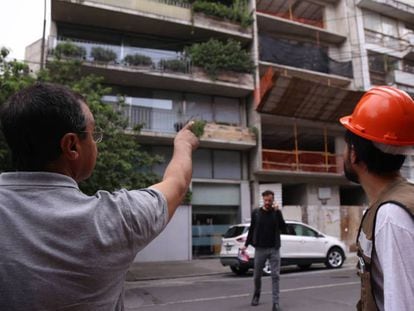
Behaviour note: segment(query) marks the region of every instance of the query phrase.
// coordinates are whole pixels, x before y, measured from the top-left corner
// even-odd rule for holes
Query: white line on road
[[[211,301],[228,299],[235,298],[248,297],[252,294],[247,293],[246,294],[242,294],[222,296],[211,297],[191,299],[175,301],[158,304],[148,304],[140,306],[140,308],[148,307],[163,306],[173,305],[178,304],[182,304],[198,302],[206,302]],[[314,289],[327,288],[353,285],[360,284],[360,282],[346,282],[342,283],[337,283],[321,285],[304,287],[295,288],[287,289],[280,290],[281,293],[308,290]],[[263,292],[263,294],[272,294],[269,290],[268,292]]]

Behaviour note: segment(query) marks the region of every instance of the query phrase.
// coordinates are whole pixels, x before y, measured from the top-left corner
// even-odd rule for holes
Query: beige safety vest
[[[357,310],[368,311],[378,310],[374,297],[374,289],[371,277],[372,265],[371,260],[375,250],[375,225],[377,212],[382,205],[386,203],[393,203],[402,207],[403,208],[414,217],[414,184],[408,183],[404,178],[400,178],[384,191],[380,195],[376,201],[372,203],[364,215],[360,226],[357,241],[358,254],[359,258],[358,266],[359,270],[358,273],[361,278],[361,298],[357,305]]]

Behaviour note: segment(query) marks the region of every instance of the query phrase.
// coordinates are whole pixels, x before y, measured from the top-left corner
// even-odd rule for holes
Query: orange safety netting
[[[263,169],[268,170],[282,170],[297,171],[318,172],[341,173],[343,172],[342,164],[342,160],[340,156],[324,152],[302,151],[294,152],[296,151],[268,150],[263,150],[262,155]]]

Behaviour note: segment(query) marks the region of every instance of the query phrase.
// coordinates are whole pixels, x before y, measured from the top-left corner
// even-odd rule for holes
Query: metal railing
[[[108,5],[119,8],[134,9],[139,8],[140,1],[143,1],[141,0],[124,1],[114,0],[88,0],[88,2],[99,4]],[[147,0],[147,2],[156,2],[168,5],[180,7],[190,9],[192,5],[188,2],[183,0]],[[65,0],[63,1],[70,2],[70,0],[69,0]],[[82,0],[77,2],[82,3]]]
[[[368,29],[365,29],[365,34],[366,42],[369,43],[375,44],[392,49],[399,51],[403,51],[407,49],[410,45],[410,42],[407,40],[385,34]]]
[[[84,50],[84,57],[81,59],[86,62],[100,64],[106,63],[110,65],[133,68],[141,70],[159,72],[170,72],[187,74],[192,72],[191,60],[185,56],[182,52],[135,47],[131,46],[106,44],[83,40],[79,40],[60,37],[58,38],[50,36],[48,42],[48,55],[52,57],[55,53],[56,47],[60,44],[69,42],[74,45]],[[97,59],[94,56],[93,49],[100,48],[115,54],[115,56],[113,60],[107,62]],[[151,61],[140,64],[132,64],[127,62],[125,57],[130,56],[138,55]],[[62,57],[70,58],[72,56],[67,56],[63,54]]]
[[[282,150],[262,149],[262,165],[264,170],[279,170],[286,171],[309,172],[317,172],[343,174],[343,157],[340,155],[324,152],[310,151],[304,151],[300,150],[296,151],[286,151]]]

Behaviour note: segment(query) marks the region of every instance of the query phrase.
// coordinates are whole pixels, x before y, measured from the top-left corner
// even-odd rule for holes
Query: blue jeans
[[[280,270],[280,253],[279,249],[273,248],[269,248],[255,247],[254,272],[254,278],[255,294],[259,294],[261,290],[261,279],[264,266],[267,259],[269,259],[271,269],[272,285],[272,296],[273,304],[279,303],[279,292]]]

